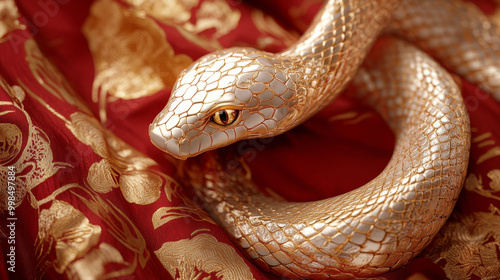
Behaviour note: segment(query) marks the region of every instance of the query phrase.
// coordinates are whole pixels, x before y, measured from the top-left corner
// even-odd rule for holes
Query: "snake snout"
[[[149,132],[152,143],[157,147],[162,150],[179,159],[185,159],[191,156],[190,141],[186,137],[184,133],[179,137],[173,137],[172,135],[173,133],[169,131],[164,131],[160,126],[156,126],[152,124]]]
[[[184,159],[190,156],[194,150],[187,136],[187,132],[182,127],[187,124],[187,118],[181,118],[169,111],[168,113],[159,115],[149,127],[149,132],[150,138],[153,144],[160,149],[171,154],[172,155],[177,158]],[[188,124],[187,127],[191,127]]]

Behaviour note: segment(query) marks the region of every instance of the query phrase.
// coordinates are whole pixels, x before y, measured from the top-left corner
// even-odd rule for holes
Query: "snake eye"
[[[239,110],[234,110],[228,109],[226,110],[222,110],[218,111],[211,117],[211,121],[216,124],[222,126],[227,126],[233,124],[236,120],[239,114]]]

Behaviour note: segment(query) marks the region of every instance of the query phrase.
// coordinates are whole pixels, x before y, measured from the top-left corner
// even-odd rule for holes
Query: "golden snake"
[[[233,48],[216,52],[200,58],[179,76],[167,105],[150,126],[150,137],[156,146],[179,159],[185,159],[244,139],[277,135],[297,126],[328,104],[351,82],[360,98],[375,108],[389,124],[397,139],[392,158],[382,173],[364,186],[339,196],[319,201],[300,203],[280,201],[257,192],[249,177],[229,172],[223,166],[224,156],[210,154],[195,158],[182,169],[185,180],[195,188],[213,217],[258,265],[267,270],[286,277],[301,277],[317,279],[348,279],[373,276],[401,267],[428,245],[450,214],[460,191],[466,174],[470,143],[469,120],[459,89],[451,76],[434,59],[491,93],[495,98],[500,99],[500,35],[496,27],[472,4],[449,0],[364,1],[360,0],[329,0],[300,40],[284,52],[273,54],[249,48]],[[387,36],[379,38],[382,33],[403,37],[406,41]],[[369,52],[376,39],[377,47]]]

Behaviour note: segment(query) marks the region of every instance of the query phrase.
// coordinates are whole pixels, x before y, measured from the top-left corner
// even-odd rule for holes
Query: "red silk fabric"
[[[125,279],[168,279],[197,274],[201,279],[226,279],[216,272],[188,262],[199,248],[191,244],[207,244],[214,240],[215,258],[232,256],[257,279],[280,279],[256,267],[244,254],[204,212],[195,206],[197,199],[189,187],[176,184],[176,167],[172,160],[151,144],[147,127],[166,104],[176,74],[191,61],[216,49],[234,46],[250,46],[274,52],[284,49],[305,30],[321,5],[321,1],[292,0],[258,1],[193,1],[193,5],[167,0],[173,12],[163,17],[131,1],[16,0],[14,4],[17,14],[5,7],[0,19],[6,28],[0,40],[0,107],[0,119],[2,138],[2,176],[8,173],[8,167],[16,167],[16,215],[9,215],[8,179],[2,181],[4,205],[0,219],[2,233],[0,279],[79,279],[85,276]],[[391,157],[394,141],[392,133],[378,114],[354,99],[341,95],[338,99],[304,124],[289,132],[271,139],[246,141],[234,144],[231,148],[244,155],[257,185],[292,201],[311,201],[343,193],[366,183],[380,172]],[[463,96],[471,119],[472,143],[467,180],[452,217],[431,247],[401,269],[382,275],[380,279],[442,279],[457,276],[479,279],[486,275],[500,276],[500,263],[497,251],[500,240],[500,227],[490,229],[483,224],[496,223],[500,206],[500,104],[474,85],[460,79]],[[149,33],[136,30],[158,32],[159,45],[169,49],[166,61],[156,61],[153,55],[148,65],[161,65],[151,71],[164,78],[160,87],[141,94],[121,89],[130,79],[120,76],[131,69],[125,68],[112,69],[111,61],[119,65],[121,52],[107,49],[122,45],[128,55],[144,58]],[[9,217],[15,217],[15,272],[8,271],[11,251]],[[472,238],[482,235],[473,230],[484,225],[484,240],[473,244],[453,236],[454,231]],[[499,8],[495,1],[474,1],[486,14],[494,16]],[[447,250],[454,245],[463,249],[460,261]],[[149,85],[150,76],[138,76],[139,84]],[[95,273],[83,274],[83,267],[95,269]],[[80,224],[74,225],[64,217],[72,217]],[[99,13],[103,7],[117,13]]]

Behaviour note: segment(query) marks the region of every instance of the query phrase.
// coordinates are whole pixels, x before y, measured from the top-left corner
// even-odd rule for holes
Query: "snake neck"
[[[390,16],[399,1],[395,0],[385,1],[363,1],[341,0],[329,0],[314,19],[312,24],[299,41],[286,50],[278,54],[278,60],[284,61],[290,77],[293,77],[297,90],[297,102],[291,106],[294,113],[286,120],[287,126],[299,124],[313,115],[331,102],[345,87],[355,74],[377,36],[390,21]]]

